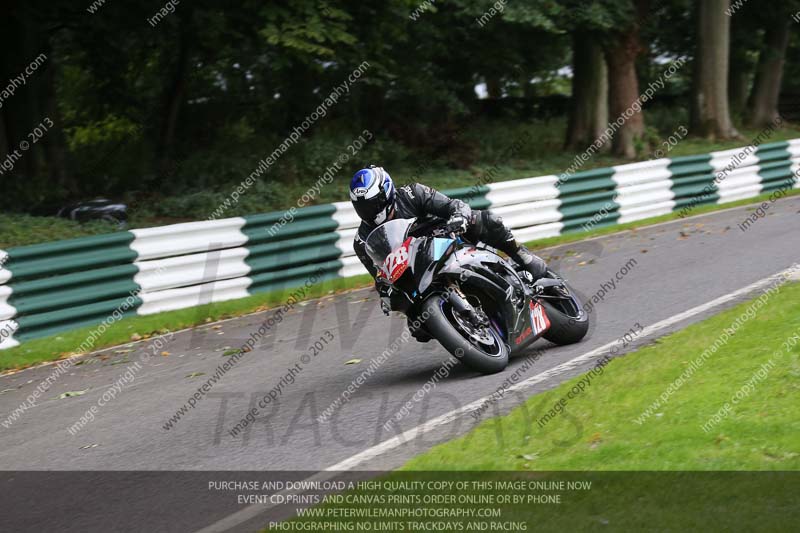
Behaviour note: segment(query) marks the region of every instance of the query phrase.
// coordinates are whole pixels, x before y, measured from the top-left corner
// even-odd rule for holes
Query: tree
[[[710,138],[725,139],[735,138],[739,135],[732,122],[729,109],[728,92],[728,83],[730,31],[730,17],[725,13],[730,5],[730,0],[705,0],[698,3],[696,42],[696,50],[694,62],[692,95],[690,113],[690,131],[694,134]]]
[[[637,58],[643,50],[640,40],[640,21],[644,19],[648,9],[648,0],[635,0],[627,23],[622,26],[622,30],[612,34],[605,47],[605,54],[608,67],[609,91],[609,111],[612,122],[624,117],[624,121],[615,134],[612,141],[612,153],[628,158],[634,158],[636,154],[634,140],[644,134],[644,117],[639,106],[634,106],[640,95],[636,66]]]
[[[800,8],[800,2],[795,0],[776,3],[756,2],[752,8],[754,18],[763,30],[763,38],[760,44],[755,78],[748,103],[747,124],[754,127],[759,127],[774,123],[778,116],[778,102],[782,84],[787,50],[790,37],[791,16]]]
[[[600,137],[608,122],[608,76],[605,57],[597,36],[589,31],[573,31],[573,60],[572,97],[565,143],[565,148],[574,149],[582,149],[591,144]]]

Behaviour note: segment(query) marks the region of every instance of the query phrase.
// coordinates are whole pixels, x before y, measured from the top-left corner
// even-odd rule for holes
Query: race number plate
[[[387,256],[382,267],[381,272],[384,278],[388,279],[390,283],[396,282],[409,266],[409,246],[412,239],[408,238],[403,244]]]
[[[531,319],[531,325],[533,332],[537,336],[547,331],[550,326],[550,322],[542,305],[538,302],[530,301]]]

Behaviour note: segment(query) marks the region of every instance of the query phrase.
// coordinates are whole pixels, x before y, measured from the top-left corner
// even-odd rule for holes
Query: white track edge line
[[[386,453],[425,433],[478,409],[484,402],[489,400],[492,394],[474,401],[464,406],[434,418],[383,442],[356,454],[325,469],[319,473],[309,477],[308,480],[322,480],[330,478],[343,471],[351,470],[357,466]],[[646,327],[639,336],[640,341],[675,324],[759,289],[779,279],[797,279],[800,262],[791,267],[732,292]],[[520,391],[580,366],[607,351],[617,343],[616,339],[611,342],[576,357],[509,387],[506,392]],[[254,504],[230,515],[198,531],[197,533],[213,533],[225,531],[257,516],[273,506],[272,504]]]

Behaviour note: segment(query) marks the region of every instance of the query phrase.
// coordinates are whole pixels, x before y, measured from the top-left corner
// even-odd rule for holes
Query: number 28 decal
[[[388,279],[391,284],[398,280],[409,266],[409,246],[412,238],[408,238],[404,243],[385,258],[381,273],[384,278]]]

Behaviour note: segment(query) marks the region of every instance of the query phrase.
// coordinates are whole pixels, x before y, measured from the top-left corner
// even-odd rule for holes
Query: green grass
[[[558,174],[569,168],[577,154],[560,150],[562,132],[559,127],[537,124],[526,128],[522,126],[502,133],[503,129],[475,130],[467,135],[477,138],[470,140],[479,147],[482,160],[464,165],[464,169],[456,169],[439,160],[407,161],[388,168],[399,185],[414,180],[442,189],[472,186],[492,168],[496,161],[503,161],[494,174],[494,182],[544,175]],[[15,214],[0,214],[0,249],[61,239],[85,236],[116,231],[116,225],[100,222],[82,224],[55,217],[37,217]],[[138,228],[204,219],[228,196],[230,187],[222,187],[220,192],[197,191],[159,200],[152,198],[142,205],[133,205],[130,210],[130,228]],[[291,180],[276,187],[271,182],[251,189],[236,206],[231,207],[226,217],[285,209],[294,204],[318,177],[309,175],[310,182]],[[740,140],[718,141],[689,137],[679,142],[666,156],[674,157],[727,149],[745,145],[758,135],[758,130],[742,130]],[[346,200],[345,188],[349,175],[344,170],[340,180],[320,190],[317,204]],[[596,154],[578,170],[586,170],[623,164],[631,161],[605,154]],[[529,134],[532,140],[513,159],[503,158],[503,151],[515,141],[513,135],[521,132]],[[770,143],[800,137],[800,128],[791,125],[772,133]],[[153,209],[154,202],[163,204],[157,209]]]
[[[540,427],[537,421],[581,379],[577,377],[547,392],[535,396],[508,415],[487,420],[465,436],[436,447],[408,462],[402,469],[413,471],[455,470],[484,471],[511,470],[619,470],[642,471],[683,470],[800,470],[800,420],[797,415],[800,395],[800,345],[782,346],[792,336],[800,333],[800,283],[785,284],[736,334],[698,369],[652,416],[639,425],[637,419],[677,377],[745,311],[749,302],[663,338],[653,344],[609,362],[600,375],[596,375],[584,392],[568,400],[564,412]],[[775,365],[763,380],[756,383],[752,392],[733,407],[733,412],[706,433],[701,427],[769,360]]]
[[[160,313],[146,316],[125,318],[113,324],[97,340],[94,350],[129,342],[132,335],[137,334],[145,338],[167,331],[174,331],[212,321],[239,316],[265,309],[280,304],[285,296],[281,292],[259,294],[246,298],[201,306],[194,308]],[[3,351],[0,360],[0,371],[20,368],[69,356],[73,353],[94,328],[89,327],[52,336],[28,341],[17,347]],[[548,247],[575,242],[589,238],[606,235],[680,218],[676,212],[665,215],[624,224],[593,228],[588,231],[578,231],[526,243],[534,251]],[[319,297],[330,293],[371,286],[373,281],[366,274],[352,278],[330,281],[314,286],[309,293],[309,298]],[[757,203],[768,198],[770,192],[756,197],[722,205],[701,205],[692,210],[693,215],[737,206]],[[791,190],[787,196],[800,195],[800,190]]]

